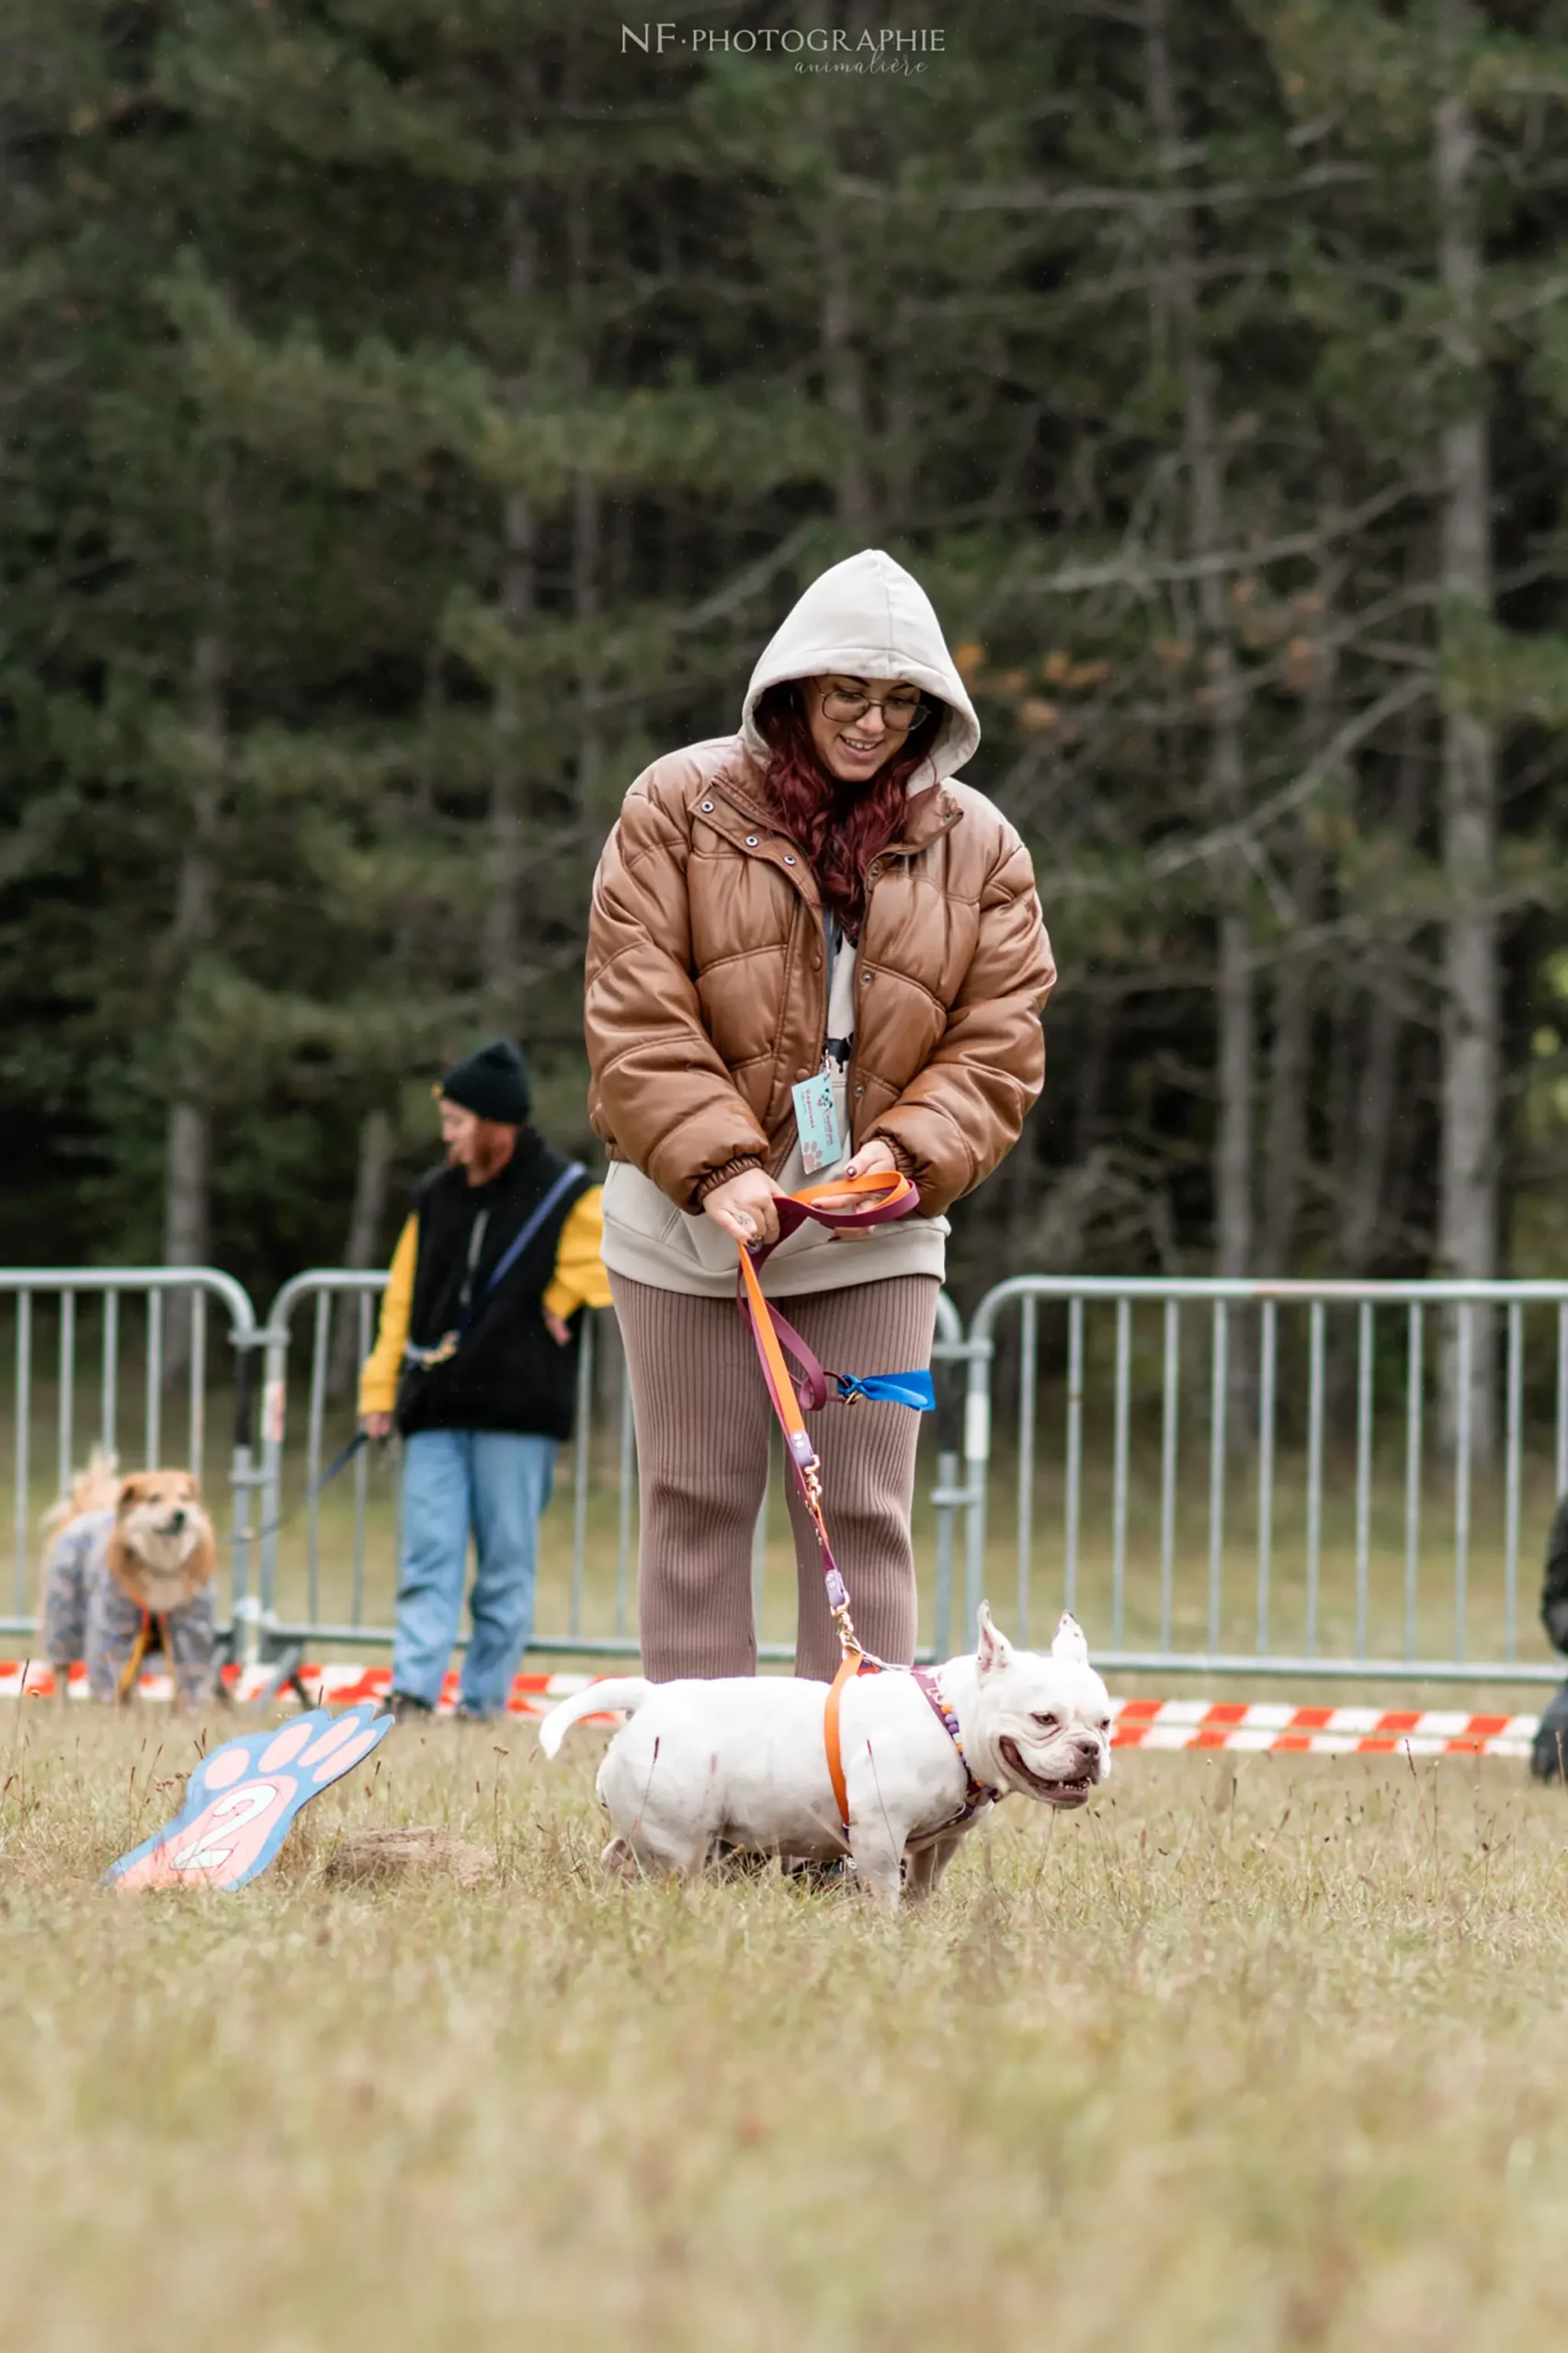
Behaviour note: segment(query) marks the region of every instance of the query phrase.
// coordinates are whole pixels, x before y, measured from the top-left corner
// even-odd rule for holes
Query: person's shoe
[[[850,1873],[850,1864],[847,1857],[824,1860],[786,1856],[780,1858],[781,1875],[807,1893],[822,1893],[846,1882]]]
[[[385,1711],[391,1714],[397,1724],[431,1719],[434,1711],[430,1704],[409,1693],[394,1690],[389,1694],[385,1706]]]
[[[477,1708],[460,1700],[454,1711],[454,1721],[472,1725],[492,1725],[497,1721],[495,1713],[490,1711]]]

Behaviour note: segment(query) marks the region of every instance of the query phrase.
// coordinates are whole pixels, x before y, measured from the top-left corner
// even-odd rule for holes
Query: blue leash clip
[[[857,1377],[840,1373],[834,1375],[841,1402],[851,1403],[861,1399],[896,1403],[918,1412],[935,1411],[937,1403],[933,1379],[929,1370],[885,1375]]]

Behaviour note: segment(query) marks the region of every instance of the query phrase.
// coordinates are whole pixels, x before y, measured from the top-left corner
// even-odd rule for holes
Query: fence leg
[[[961,1443],[964,1412],[964,1386],[960,1372],[961,1358],[934,1351],[932,1370],[936,1400],[936,1482],[932,1498],[935,1518],[935,1571],[933,1602],[932,1651],[937,1663],[951,1655],[953,1586],[956,1540],[956,1512],[965,1495],[961,1483]]]
[[[986,1504],[991,1441],[991,1403],[990,1387],[993,1349],[990,1341],[971,1342],[964,1421],[965,1484],[967,1502],[965,1602],[966,1614],[965,1641],[974,1632],[983,1592],[986,1524]]]
[[[235,1336],[235,1416],[230,1474],[233,1515],[232,1603],[233,1619],[240,1636],[242,1664],[254,1665],[260,1656],[259,1624],[261,1607],[259,1597],[251,1593],[252,1496],[259,1483],[266,1495],[266,1472],[255,1469],[252,1438],[255,1355],[255,1336],[248,1335]]]

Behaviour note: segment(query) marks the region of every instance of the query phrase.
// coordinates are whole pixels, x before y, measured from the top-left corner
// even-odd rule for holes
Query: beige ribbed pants
[[[750,1573],[753,1536],[766,1484],[772,1412],[752,1337],[732,1301],[689,1296],[611,1275],[610,1283],[631,1380],[640,1478],[639,1608],[643,1669],[652,1680],[750,1676],[756,1667]],[[899,1404],[861,1400],[851,1406],[831,1402],[808,1420],[822,1466],[827,1529],[849,1592],[856,1633],[868,1651],[895,1665],[912,1661],[916,1633],[916,1595],[910,1520],[920,1415]],[[933,1277],[905,1276],[779,1301],[779,1309],[828,1369],[866,1375],[924,1369],[929,1362],[939,1283]],[[815,1532],[785,1465],[799,1582],[796,1673],[830,1681],[838,1665],[838,1643],[827,1608]]]

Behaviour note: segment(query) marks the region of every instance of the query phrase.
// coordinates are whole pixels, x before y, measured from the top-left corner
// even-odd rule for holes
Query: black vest
[[[472,1327],[453,1358],[421,1374],[398,1418],[403,1436],[433,1428],[473,1429],[566,1438],[572,1434],[581,1316],[572,1318],[572,1342],[563,1347],[551,1339],[541,1315],[542,1296],[553,1279],[561,1235],[571,1210],[594,1181],[585,1173],[562,1197],[498,1288],[485,1299]],[[530,1129],[522,1130],[511,1161],[488,1185],[471,1188],[462,1170],[444,1167],[422,1180],[415,1196],[418,1244],[408,1339],[418,1347],[432,1347],[460,1321],[468,1300],[480,1301],[494,1265],[569,1164]]]

